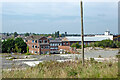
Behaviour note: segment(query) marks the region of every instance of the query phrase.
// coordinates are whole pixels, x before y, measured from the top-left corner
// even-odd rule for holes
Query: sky
[[[77,2],[10,2],[6,2],[2,3],[2,14],[1,12],[2,18],[2,32],[13,32],[24,33],[28,32],[37,33],[54,33],[55,31],[59,31],[62,33],[66,32],[71,33],[80,34],[81,32],[80,6],[81,5]],[[111,31],[112,34],[117,34],[118,32],[118,3],[116,2],[84,2],[83,6],[84,14],[84,30],[85,34],[103,34],[107,29]]]

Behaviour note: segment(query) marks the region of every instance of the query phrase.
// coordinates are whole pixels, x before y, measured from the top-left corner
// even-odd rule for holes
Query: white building
[[[84,36],[84,41],[85,43],[83,44],[90,44],[88,43],[92,42],[100,41],[108,39],[113,40],[113,35],[110,35],[110,31],[106,31],[105,34],[101,35],[88,36]],[[63,39],[62,38],[63,43],[67,43],[66,42],[70,45],[72,45],[74,43],[79,42],[80,45],[82,40],[81,36],[68,36],[66,37]]]

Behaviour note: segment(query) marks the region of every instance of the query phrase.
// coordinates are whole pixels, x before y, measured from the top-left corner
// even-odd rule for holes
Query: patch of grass
[[[10,55],[6,55],[5,57],[12,57],[12,55],[8,54]]]
[[[115,63],[109,62],[99,62],[101,63],[97,62],[98,63],[94,62],[94,59],[89,60],[85,61],[85,65],[83,67],[81,61],[81,60],[77,62],[73,62],[69,61],[65,62],[59,62],[53,61],[45,62],[41,63],[34,67],[30,67],[25,70],[19,70],[5,71],[1,72],[3,73],[3,78],[117,78],[118,72],[118,64],[116,61]]]
[[[25,53],[25,55],[33,55],[30,53]]]
[[[67,75],[68,73],[68,76],[72,77],[70,76],[75,76],[79,73],[74,69],[70,69],[72,70],[68,71]]]

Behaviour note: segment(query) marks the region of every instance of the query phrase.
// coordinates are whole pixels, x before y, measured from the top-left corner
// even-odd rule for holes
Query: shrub
[[[114,41],[107,39],[109,40],[104,40],[96,42],[90,44],[89,46],[94,47],[98,47],[105,48],[109,47],[110,48],[119,48],[120,46],[120,42],[116,41]]]
[[[117,58],[120,58],[120,55],[116,55]]]
[[[78,42],[77,43],[73,43],[71,46],[71,47],[80,48],[81,48],[81,44],[80,46]]]
[[[90,58],[90,62],[94,62],[95,61],[94,58]]]

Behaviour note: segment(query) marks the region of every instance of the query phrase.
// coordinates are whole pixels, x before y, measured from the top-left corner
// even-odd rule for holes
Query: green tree
[[[16,52],[21,53],[22,51],[22,53],[27,51],[26,48],[27,48],[27,44],[24,42],[22,38],[16,38],[15,40],[13,39],[7,39],[7,41],[3,41],[2,44],[2,52],[4,53],[8,52],[8,53],[12,52]]]
[[[25,33],[25,36],[29,36],[29,33]]]
[[[16,38],[15,41],[15,43],[18,48],[17,52],[22,52],[22,53],[27,51],[26,48],[27,48],[27,44],[24,42],[22,38]],[[20,49],[21,47],[21,51]]]
[[[33,33],[33,35],[38,35],[35,33]]]
[[[115,48],[119,47],[119,42],[118,41],[114,41],[109,39],[108,40],[104,40],[92,43],[89,45],[93,47],[93,46],[96,47],[101,47],[105,48],[110,47],[111,48]]]
[[[75,46],[76,48],[76,43],[74,43],[70,46],[74,48]]]
[[[71,47],[80,48],[81,48],[81,44],[80,46],[78,41],[77,43],[73,43],[71,46]]]
[[[9,36],[9,33],[7,33],[7,36]]]
[[[3,53],[8,52],[14,51],[13,50],[15,46],[14,47],[15,43],[13,39],[7,39],[7,41],[3,41],[2,44],[2,51]]]
[[[116,44],[119,49],[120,47],[120,42],[118,41],[116,41]]]
[[[29,53],[29,47],[27,45],[27,53]]]
[[[14,37],[17,37],[18,35],[18,33],[16,32],[14,32]]]

